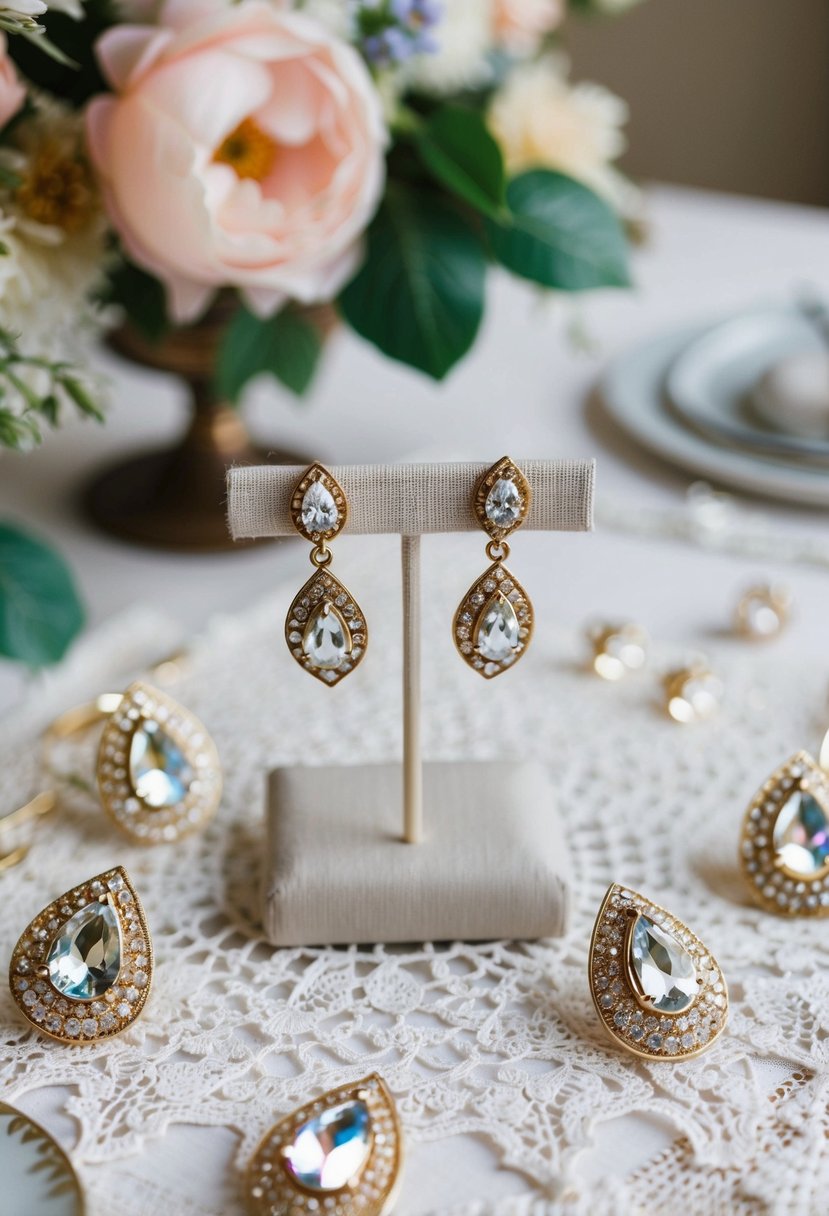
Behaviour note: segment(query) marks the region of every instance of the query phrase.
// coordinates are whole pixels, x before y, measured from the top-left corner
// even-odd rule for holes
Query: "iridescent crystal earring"
[[[285,636],[289,650],[299,665],[326,685],[333,686],[358,665],[365,654],[368,636],[363,612],[350,592],[329,570],[333,555],[327,544],[342,531],[346,523],[348,510],[345,494],[336,479],[321,465],[313,464],[305,471],[293,491],[290,509],[292,521],[299,534],[314,546],[310,553],[311,564],[318,568],[300,590],[290,606],[285,623]]]
[[[146,844],[173,843],[207,825],[218,809],[222,788],[221,769],[217,751],[204,725],[188,710],[161,690],[142,682],[135,682],[122,693],[105,693],[91,703],[65,712],[46,730],[43,742],[50,756],[56,743],[105,721],[97,751],[96,784],[103,809],[116,826],[136,842]],[[77,775],[55,772],[47,755],[47,766],[51,779],[69,779],[76,785],[93,789]]]
[[[136,892],[123,868],[115,867],[61,895],[40,912],[24,931],[11,956],[9,983],[15,1003],[35,1029],[62,1042],[72,1044],[96,1042],[117,1035],[133,1023],[143,1009],[150,989],[153,967],[152,949],[144,913]]]
[[[531,506],[531,489],[523,474],[509,457],[504,457],[482,475],[475,486],[472,505],[476,520],[489,537],[485,552],[492,563],[469,589],[457,609],[453,623],[453,640],[463,660],[486,679],[499,675],[522,656],[532,637],[534,615],[532,603],[521,585],[504,564],[510,551],[506,538],[525,522]]]
[[[400,1183],[403,1151],[401,1130],[392,1097],[380,1077],[375,1074],[356,1084],[331,1091],[288,1116],[269,1130],[255,1151],[246,1171],[244,1193],[250,1216],[300,1216],[324,1211],[327,1216],[383,1216],[391,1210]]]
[[[632,889],[613,884],[608,889],[595,922],[589,953],[589,984],[594,1003],[604,1028],[619,1045],[636,1055],[655,1061],[677,1061],[699,1054],[714,1042],[726,1025],[728,1013],[728,993],[722,970],[701,941],[677,918]]]
[[[829,917],[829,736],[828,732],[822,744],[819,763],[807,751],[800,751],[774,771],[752,800],[746,812],[742,827],[740,857],[743,872],[754,900],[765,910],[786,916],[811,917]]]

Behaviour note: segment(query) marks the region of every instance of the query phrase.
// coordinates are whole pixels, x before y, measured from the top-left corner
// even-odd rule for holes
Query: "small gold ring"
[[[508,560],[510,553],[510,546],[506,540],[497,540],[491,539],[486,545],[485,551],[490,561],[504,561]]]
[[[309,555],[311,563],[317,567],[323,567],[328,565],[331,561],[333,557],[333,551],[329,549],[324,540],[317,546],[311,550]]]

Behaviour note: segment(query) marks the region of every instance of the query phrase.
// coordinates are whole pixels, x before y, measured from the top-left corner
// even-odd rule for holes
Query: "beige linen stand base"
[[[403,764],[280,768],[270,773],[263,883],[264,921],[269,940],[279,946],[536,937],[562,935],[567,925],[569,864],[550,776],[540,763],[492,762],[422,763],[420,744],[420,535],[478,529],[471,509],[472,487],[489,466],[476,463],[329,467],[349,501],[348,533],[401,535],[403,591]],[[532,504],[523,530],[588,531],[592,528],[594,462],[515,460],[532,488]],[[267,466],[232,469],[228,479],[228,518],[234,540],[293,535],[289,502],[304,467]],[[329,693],[320,688],[320,698],[347,696],[347,685]],[[483,680],[478,695],[487,695]]]

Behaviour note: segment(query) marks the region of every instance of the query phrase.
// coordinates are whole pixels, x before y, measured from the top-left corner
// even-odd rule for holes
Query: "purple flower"
[[[443,4],[436,0],[378,0],[368,3],[363,3],[362,10],[366,17],[371,16],[370,26],[366,20],[362,45],[366,58],[378,67],[385,67],[404,62],[416,54],[434,53],[439,47],[431,32],[443,16]]]

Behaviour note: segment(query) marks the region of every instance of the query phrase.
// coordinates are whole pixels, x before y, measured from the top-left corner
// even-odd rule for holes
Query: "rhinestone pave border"
[[[608,1033],[629,1051],[649,1060],[674,1060],[693,1057],[709,1047],[723,1031],[728,1018],[728,997],[725,979],[717,962],[701,941],[677,918],[631,889],[614,884],[609,889],[598,914],[590,944],[589,981],[594,1004]],[[677,940],[690,953],[700,981],[699,992],[689,1009],[677,1014],[648,1013],[636,996],[628,974],[625,952],[629,920],[632,912],[644,914]]]
[[[88,1044],[120,1034],[139,1016],[150,992],[153,970],[152,946],[143,908],[125,870],[119,866],[106,871],[68,891],[54,900],[34,918],[17,942],[10,962],[9,981],[14,1001],[30,1023],[42,1033],[63,1043]],[[85,1001],[65,997],[38,970],[43,967],[52,942],[75,913],[104,896],[118,916],[121,942],[121,963],[116,981],[101,997]]]
[[[798,875],[777,863],[773,842],[773,836],[777,819],[791,794],[801,789],[813,795],[829,821],[829,777],[806,751],[800,751],[775,770],[751,801],[743,821],[740,846],[741,866],[754,900],[764,910],[783,916],[820,918],[829,916],[829,865],[812,876]]]
[[[524,653],[531,640],[534,628],[534,610],[528,595],[516,578],[501,562],[494,562],[469,588],[458,607],[453,622],[453,638],[457,649],[467,664],[489,680],[514,664]],[[476,639],[482,615],[491,598],[499,591],[509,600],[515,610],[519,625],[519,646],[501,661],[486,660],[477,652]]]
[[[525,476],[509,457],[504,457],[486,471],[476,483],[473,495],[473,511],[480,526],[495,542],[501,542],[526,522],[530,510],[532,498],[531,488]],[[488,517],[486,510],[486,503],[491,490],[500,479],[513,481],[519,494],[520,502],[520,513],[517,519],[505,527],[500,526]]]
[[[348,503],[342,488],[334,477],[321,465],[314,463],[305,472],[292,491],[290,510],[291,519],[294,527],[301,536],[315,544],[324,544],[334,539],[346,526],[348,515]],[[302,519],[302,507],[305,494],[314,482],[319,482],[331,494],[337,509],[338,517],[334,526],[323,531],[308,531]]]
[[[330,1091],[291,1114],[268,1131],[253,1155],[247,1169],[245,1192],[251,1216],[345,1216],[381,1216],[390,1210],[400,1178],[402,1159],[402,1134],[393,1101],[381,1078],[374,1074],[359,1083]],[[338,1191],[329,1193],[309,1191],[294,1180],[284,1166],[282,1150],[292,1143],[298,1130],[303,1124],[335,1106],[354,1100],[364,1100],[370,1113],[372,1139],[370,1152],[359,1175]]]
[[[333,686],[358,666],[364,656],[368,641],[368,633],[362,609],[347,589],[328,569],[324,568],[312,575],[302,587],[291,604],[285,621],[285,639],[291,653],[300,666],[328,686]],[[302,642],[309,618],[326,601],[336,608],[351,643],[351,651],[338,667],[326,669],[316,667],[303,650]]]
[[[172,698],[149,685],[137,681],[127,689],[118,708],[104,727],[98,751],[97,774],[99,793],[104,809],[114,822],[136,842],[145,844],[172,843],[205,827],[217,812],[222,792],[221,767],[216,747],[202,723]],[[184,755],[194,774],[184,800],[169,807],[149,807],[136,793],[130,776],[129,757],[132,738],[144,720],[155,720]]]

